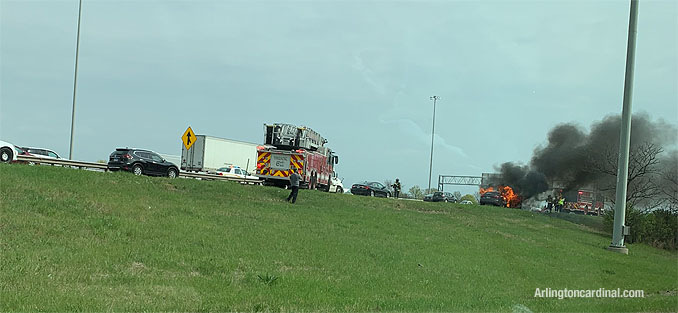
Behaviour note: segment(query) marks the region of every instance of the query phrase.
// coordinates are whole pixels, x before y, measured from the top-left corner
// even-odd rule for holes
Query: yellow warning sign
[[[195,135],[193,131],[190,126],[189,126],[187,130],[186,130],[181,138],[183,143],[187,150],[189,150],[194,143],[196,139]]]

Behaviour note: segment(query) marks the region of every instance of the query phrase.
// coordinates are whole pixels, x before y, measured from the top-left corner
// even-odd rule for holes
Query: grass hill
[[[124,173],[101,173],[47,166],[0,165],[0,311],[331,311],[676,311],[678,307],[678,254],[639,244],[629,246],[630,256],[604,251],[611,238],[594,227],[513,209],[375,198],[301,190],[296,205],[286,203],[287,190],[226,182],[140,177]],[[645,291],[645,298],[534,298],[535,289],[640,289]]]

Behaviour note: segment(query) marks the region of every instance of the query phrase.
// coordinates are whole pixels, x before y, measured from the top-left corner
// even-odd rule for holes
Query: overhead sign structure
[[[181,138],[183,143],[187,150],[189,150],[194,143],[196,139],[195,135],[193,131],[190,126],[189,126]]]

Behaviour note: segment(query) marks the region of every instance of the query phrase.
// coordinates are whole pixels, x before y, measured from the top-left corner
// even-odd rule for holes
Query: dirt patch
[[[665,291],[661,291],[657,293],[661,296],[677,296],[678,294],[678,290],[669,290]]]
[[[173,192],[177,192],[180,190],[174,185],[169,183],[165,183],[164,186],[165,189]]]
[[[493,233],[499,234],[505,238],[510,239],[515,238],[515,236],[511,234],[502,232],[497,230],[496,230],[492,232],[495,232]]]
[[[145,271],[148,269],[143,263],[139,262],[133,262],[128,269],[131,272],[136,273],[140,273]]]

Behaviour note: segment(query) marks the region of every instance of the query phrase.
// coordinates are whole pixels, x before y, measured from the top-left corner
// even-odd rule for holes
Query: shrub
[[[642,242],[660,248],[670,250],[678,249],[678,214],[668,210],[656,210],[646,214],[627,205],[625,220],[625,224],[631,228],[630,235],[625,237],[625,242],[630,243],[635,243]],[[614,210],[610,210],[605,212],[603,216],[604,222],[604,227],[606,231],[612,232],[614,219]]]

